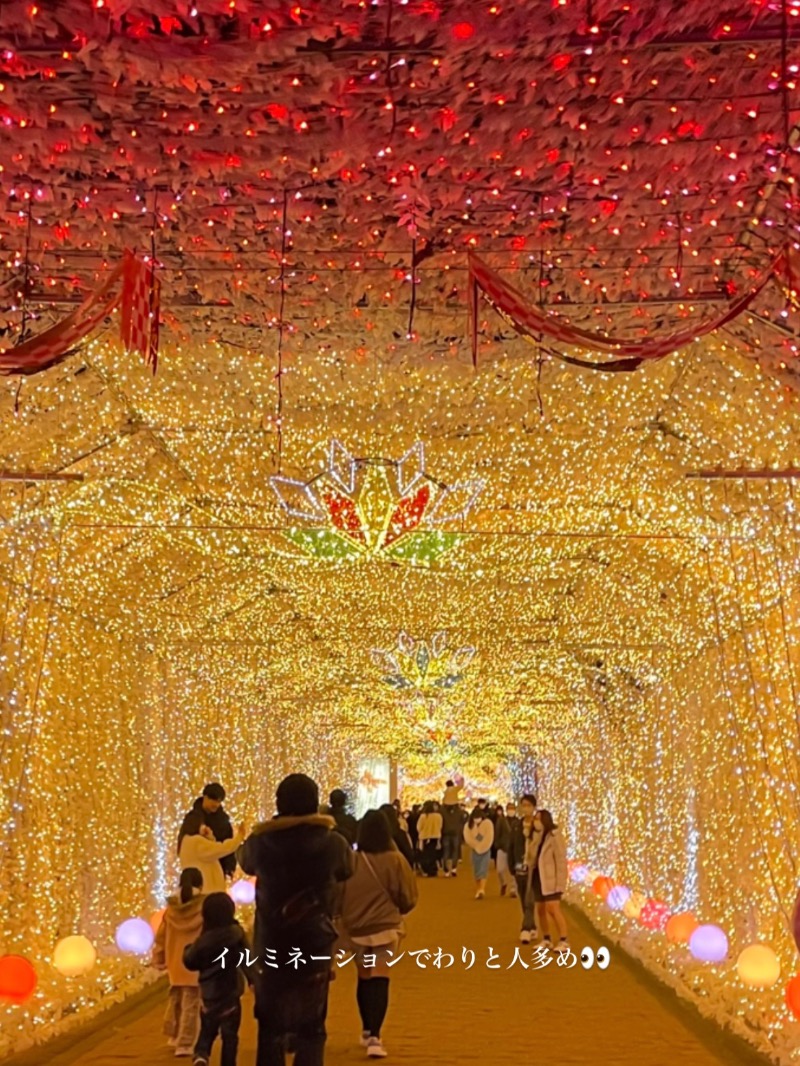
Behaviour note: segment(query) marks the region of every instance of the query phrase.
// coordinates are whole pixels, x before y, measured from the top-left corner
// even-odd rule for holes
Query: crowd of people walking
[[[520,942],[530,943],[540,930],[543,945],[555,951],[568,950],[566,925],[559,904],[567,883],[566,845],[549,811],[538,809],[535,796],[526,793],[518,804],[492,806],[480,798],[469,812],[454,781],[448,781],[441,802],[431,800],[403,811],[398,801],[366,812],[359,822],[347,810],[347,795],[339,788],[330,793],[328,806],[320,807],[318,785],[304,774],[291,774],[280,783],[276,795],[277,815],[249,831],[243,823],[235,831],[223,806],[225,791],[220,783],[209,783],[182,821],[177,848],[181,871],[178,894],[169,899],[156,939],[153,963],[168,972],[170,987],[164,1029],[177,1057],[192,1057],[194,1066],[208,1066],[215,1039],[221,1039],[221,1066],[236,1066],[242,996],[248,983],[253,986],[258,1032],[256,1066],[284,1066],[286,1054],[294,1054],[294,1066],[323,1066],[329,986],[336,949],[343,945],[354,955],[358,971],[356,998],[362,1026],[360,1042],[368,1058],[387,1057],[381,1034],[389,1005],[390,962],[405,933],[404,917],[418,904],[417,876],[457,878],[465,846],[468,850],[477,901],[485,898],[492,859],[496,868],[501,895],[519,899],[522,912]],[[251,940],[236,918],[236,907],[226,887],[237,866],[256,880],[255,921]]]

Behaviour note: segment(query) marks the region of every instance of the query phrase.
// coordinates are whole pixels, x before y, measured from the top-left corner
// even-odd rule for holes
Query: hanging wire
[[[544,410],[541,389],[541,382],[543,363],[543,336],[540,332],[537,339],[537,360],[536,393],[540,417],[544,418]],[[539,253],[538,288],[538,302],[540,311],[544,311],[544,273],[545,253],[543,245]],[[540,230],[544,222],[544,197],[540,194],[539,201],[539,210]]]
[[[19,344],[26,340],[26,331],[28,319],[28,299],[30,287],[30,263],[32,228],[32,214],[33,198],[29,194],[25,246],[25,254],[23,278],[22,305],[22,310]]]
[[[288,189],[284,188],[283,195],[281,233],[281,252],[279,276],[280,293],[279,304],[276,378],[277,382],[276,418],[277,440],[276,463],[277,472],[281,474],[283,442],[283,428],[282,424],[283,404],[283,368],[282,364],[283,352],[284,330],[285,326],[284,315],[286,292],[286,263],[287,241],[288,207]]]
[[[416,237],[412,237],[412,244],[411,271],[411,292],[407,330],[407,339],[411,340],[412,336],[417,294],[417,246]]]

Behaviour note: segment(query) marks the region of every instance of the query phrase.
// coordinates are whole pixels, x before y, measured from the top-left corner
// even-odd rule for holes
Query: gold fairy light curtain
[[[800,776],[798,719],[800,614],[795,483],[791,478],[759,482],[718,480],[699,484],[692,491],[707,520],[690,563],[700,595],[685,602],[698,643],[679,664],[655,649],[637,665],[612,658],[599,668],[593,689],[597,711],[588,734],[572,737],[564,748],[550,747],[541,760],[544,803],[554,803],[567,827],[572,854],[668,905],[672,912],[690,910],[703,920],[719,923],[738,946],[761,941],[774,945],[789,976],[795,970],[796,951],[789,927],[800,871]],[[761,1006],[754,1002],[746,1007],[755,1025]]]

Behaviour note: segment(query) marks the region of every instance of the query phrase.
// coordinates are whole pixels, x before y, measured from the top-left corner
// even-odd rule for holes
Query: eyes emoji
[[[581,953],[580,960],[583,967],[588,970],[596,964],[599,969],[604,970],[607,968],[610,962],[610,954],[607,947],[600,947],[596,953],[589,947],[584,947]]]

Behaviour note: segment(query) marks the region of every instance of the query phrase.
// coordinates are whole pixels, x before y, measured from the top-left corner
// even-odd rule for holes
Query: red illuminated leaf
[[[339,494],[331,493],[323,497],[325,505],[328,509],[334,528],[344,533],[361,544],[365,544],[366,540],[355,505],[351,499]]]
[[[401,537],[419,526],[430,498],[430,488],[426,483],[413,496],[402,498],[398,503],[392,515],[387,533],[384,542],[385,547],[395,542]]]

